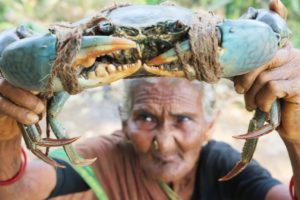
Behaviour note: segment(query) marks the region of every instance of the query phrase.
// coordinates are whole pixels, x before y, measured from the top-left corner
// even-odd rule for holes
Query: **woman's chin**
[[[185,176],[189,171],[191,169],[188,169],[180,164],[166,164],[166,165],[158,167],[159,166],[152,167],[148,166],[147,173],[153,177],[154,177],[160,181],[166,182],[166,183],[175,181],[179,180]]]

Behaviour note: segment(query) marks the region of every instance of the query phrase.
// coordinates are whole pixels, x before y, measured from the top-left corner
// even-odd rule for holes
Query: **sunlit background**
[[[72,136],[77,135],[81,135],[84,137],[90,137],[99,134],[108,134],[121,127],[118,111],[118,106],[122,101],[123,82],[119,81],[111,86],[104,87],[91,90],[72,97],[67,103],[63,111],[60,116],[61,121],[66,129]],[[41,30],[46,30],[51,23],[61,21],[68,21],[73,22],[90,15],[94,14],[109,4],[103,0],[0,0],[0,30],[11,28],[23,23],[30,23],[32,26]],[[230,143],[240,151],[244,142],[236,140],[230,136],[246,132],[249,120],[253,114],[244,109],[243,97],[235,93],[231,82],[224,80],[216,86],[221,113],[217,123],[214,138],[220,140]],[[287,154],[284,146],[277,133],[273,133],[261,138],[254,158],[271,171],[274,176],[286,183],[288,182],[292,174]],[[196,10],[200,8],[213,11],[232,19],[238,18],[246,11],[249,6],[260,8],[268,8],[268,0],[251,0],[247,1],[239,0],[176,0],[176,4]],[[288,7],[289,13],[288,23],[293,33],[292,41],[295,46],[300,48],[300,0],[284,0],[283,3]],[[131,1],[114,1],[118,3],[147,4],[158,4],[162,2],[158,0],[133,0]]]
[[[21,23],[29,22],[40,26],[47,27],[51,22],[64,21],[74,21],[97,12],[112,2],[119,3],[146,4],[158,4],[164,1],[159,0],[135,0],[127,1],[119,0],[115,1],[99,0],[63,0],[65,1],[57,0],[0,0],[0,30],[6,29],[17,25]],[[260,8],[267,8],[268,0],[250,0],[246,1],[242,0],[174,0],[178,4],[195,10],[201,8],[219,13],[229,18],[237,18],[245,12],[249,6]],[[300,1],[298,0],[281,0],[287,7],[289,11],[289,25],[294,34],[293,41],[296,47],[300,47]]]

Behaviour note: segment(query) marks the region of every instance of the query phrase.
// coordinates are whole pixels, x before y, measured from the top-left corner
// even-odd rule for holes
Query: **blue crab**
[[[103,20],[83,30],[79,54],[75,56],[71,66],[76,73],[76,78],[81,90],[108,84],[119,79],[150,76],[164,76],[187,77],[191,79],[199,79],[198,66],[193,66],[191,62],[193,56],[189,33],[193,25],[192,21],[196,15],[193,11],[172,5],[157,5],[153,6],[141,5],[134,5],[130,6],[122,6],[102,11]],[[270,61],[287,37],[287,28],[285,21],[270,11],[266,11],[266,15],[273,14],[276,18],[272,17],[265,22],[247,19],[229,20],[220,20],[214,25],[210,27],[210,32],[216,40],[217,48],[213,52],[220,67],[219,72],[215,74],[216,78],[228,78],[249,72]],[[49,80],[53,72],[53,63],[59,55],[56,43],[58,39],[54,33],[36,34],[25,29],[17,30],[11,30],[0,35],[0,69],[6,80],[15,86],[39,93],[45,93],[49,88]],[[68,138],[56,117],[70,95],[59,77],[55,76],[50,88],[53,92],[47,112],[49,124],[57,139],[41,138],[37,125],[21,125],[25,141],[29,149],[40,158],[50,164],[62,167],[57,163],[39,150],[38,146],[63,146],[72,163],[79,165],[90,164],[95,159],[81,159],[70,144],[78,138]],[[259,113],[262,123],[265,123],[265,113]],[[86,19],[75,23],[80,26],[91,19]],[[229,179],[236,174],[225,178]],[[262,125],[258,124],[255,129]],[[185,67],[182,65],[185,60]]]

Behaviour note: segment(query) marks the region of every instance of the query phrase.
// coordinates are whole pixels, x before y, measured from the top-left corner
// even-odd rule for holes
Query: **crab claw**
[[[96,62],[89,68],[86,69],[81,72],[78,79],[81,88],[83,89],[96,87],[109,84],[115,81],[128,77],[133,74],[135,73],[141,68],[142,64],[141,60],[139,60],[135,63],[128,64],[122,65],[118,65]]]
[[[185,56],[186,58],[190,58],[191,56],[189,40],[186,40],[178,44],[178,48],[173,48],[147,62],[143,65],[143,69],[149,73],[161,76],[180,77],[185,77],[185,73],[181,67],[179,68],[165,67],[165,64],[169,64],[178,60],[178,56],[177,53],[178,53]],[[191,66],[191,70],[195,70],[192,68]]]
[[[86,36],[82,39],[81,48],[79,53],[75,59],[74,66],[80,66],[84,68],[79,74],[78,81],[82,89],[84,89],[96,87],[109,84],[113,82],[129,76],[139,70],[141,66],[141,61],[139,60],[135,63],[123,65],[116,66],[112,64],[107,64],[96,61],[96,58],[120,50],[130,49],[136,47],[136,43],[130,40],[123,38],[114,37],[106,36]],[[62,86],[60,82],[56,82],[56,90],[62,90]]]
[[[256,69],[271,60],[279,47],[278,45],[281,38],[279,34],[273,31],[270,26],[260,21],[239,19],[240,20],[227,20],[217,25],[217,29],[220,48],[218,60],[219,61],[222,73],[221,76],[227,78],[243,74]],[[152,59],[145,64],[154,66],[168,64],[170,64],[178,60],[176,48],[174,48]],[[188,41],[185,41],[179,44],[179,53],[185,54],[190,57],[190,46]]]
[[[106,36],[84,36],[82,39],[81,47],[80,51],[75,60],[75,64],[76,66],[81,65],[85,67],[89,67],[93,64],[94,64],[96,57],[98,57],[119,50],[123,50],[127,49],[134,48],[136,47],[136,43],[130,40],[123,38],[114,37]]]
[[[177,53],[175,48],[172,48],[164,53],[152,59],[146,63],[147,65],[151,66],[155,65],[159,65],[171,63],[178,60],[178,58]],[[179,44],[179,51],[178,53],[182,54],[186,53],[190,54],[190,45],[188,40],[186,40]]]
[[[233,137],[237,139],[255,139],[267,134],[271,132],[277,128],[280,124],[281,115],[280,108],[280,104],[277,99],[272,105],[271,109],[269,113],[259,112],[262,114],[260,114],[264,119],[264,120],[268,122],[268,123],[254,130],[242,135],[234,136]]]
[[[35,143],[39,146],[48,147],[58,147],[70,144],[74,142],[80,138],[81,137],[73,137],[75,138],[62,139],[58,139],[44,138],[37,142]]]
[[[272,126],[274,125],[268,124],[256,130],[255,131],[240,135],[234,136],[233,137],[233,138],[238,139],[254,139],[260,137],[269,133],[273,131],[276,127]]]
[[[0,58],[0,68],[2,73],[7,81],[16,86],[22,88],[33,91],[44,91],[47,85],[47,81],[52,70],[52,65],[57,56],[56,45],[57,38],[53,35],[49,34],[45,34],[45,35],[28,38],[17,41],[9,45],[4,49]],[[136,44],[130,40],[121,38],[106,36],[83,36],[81,44],[81,49],[74,62],[75,63],[74,67],[79,67],[75,65],[81,65],[85,67],[92,65],[95,61],[96,57],[118,50],[134,48]]]

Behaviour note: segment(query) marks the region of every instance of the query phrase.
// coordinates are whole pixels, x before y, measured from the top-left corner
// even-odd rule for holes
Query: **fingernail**
[[[28,113],[27,116],[26,116],[30,124],[31,123],[37,123],[39,121],[39,117],[37,115],[30,113]]]
[[[38,113],[42,113],[45,108],[44,104],[41,102],[39,102],[36,106],[34,110],[34,112]]]
[[[236,92],[240,94],[244,94],[245,91],[243,87],[238,84],[236,84],[235,87]]]
[[[246,105],[246,109],[249,111],[252,111],[256,109],[250,106]]]

